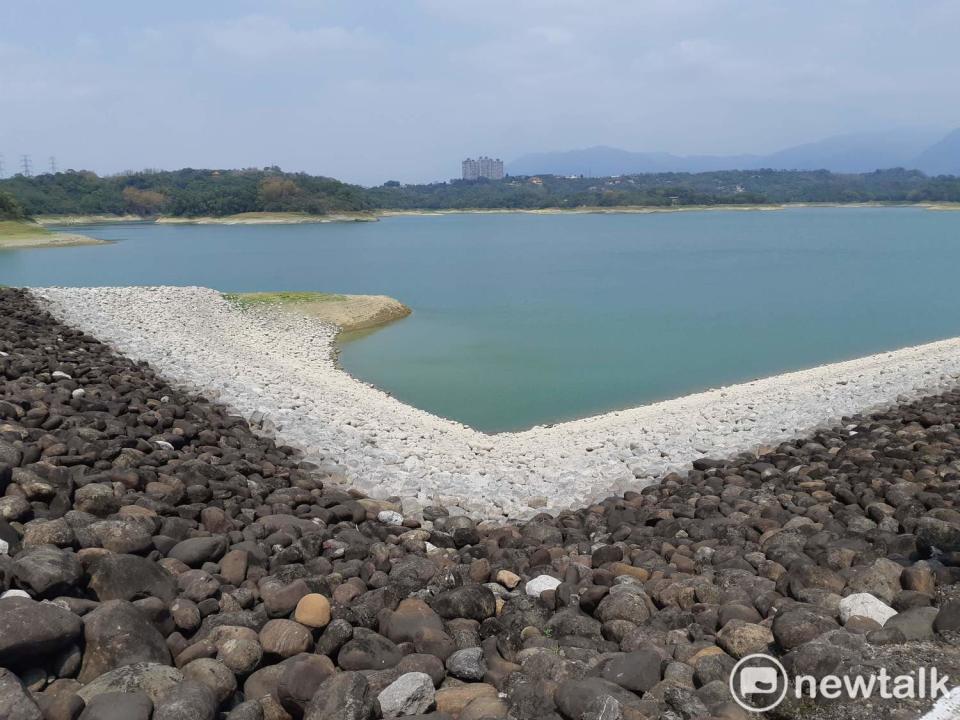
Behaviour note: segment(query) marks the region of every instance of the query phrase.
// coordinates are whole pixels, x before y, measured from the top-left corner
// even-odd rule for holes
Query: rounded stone
[[[246,675],[252,672],[259,666],[263,653],[262,648],[257,640],[238,638],[229,638],[218,645],[217,659],[234,673],[240,675]]]
[[[532,597],[540,597],[541,593],[547,590],[555,590],[561,584],[561,580],[548,575],[541,575],[528,581],[525,587],[526,594]]]
[[[456,651],[446,660],[446,668],[450,675],[460,680],[468,682],[477,682],[482,681],[487,669],[482,650],[479,646]]]
[[[233,673],[223,662],[210,658],[200,658],[189,663],[181,669],[185,679],[200,682],[212,690],[219,705],[229,698],[237,688],[237,683]]]
[[[412,672],[401,676],[387,687],[377,696],[384,719],[425,713],[435,702],[435,692],[432,679],[426,673]]]
[[[839,604],[839,614],[841,620],[845,625],[852,616],[858,616],[871,619],[876,622],[882,627],[888,619],[896,615],[897,611],[870,593],[854,593],[842,599]]]
[[[281,619],[275,619],[267,622],[259,633],[259,641],[265,653],[277,655],[284,658],[305,652],[309,652],[313,647],[313,639],[308,629],[297,622]]]
[[[331,607],[328,598],[321,594],[311,593],[301,598],[296,607],[294,614],[294,621],[311,628],[325,628],[331,620]]]

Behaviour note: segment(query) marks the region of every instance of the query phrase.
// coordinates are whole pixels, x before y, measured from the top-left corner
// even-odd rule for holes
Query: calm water
[[[663,215],[467,215],[393,218],[376,223],[275,226],[103,225],[85,229],[86,234],[121,242],[106,246],[0,252],[0,283],[11,285],[79,285],[198,284],[229,291],[310,290],[393,295],[415,309],[412,317],[344,346],[340,360],[349,371],[420,407],[489,431],[522,428],[668,398],[711,387],[960,334],[960,213],[899,209],[796,209],[778,212],[694,212]]]

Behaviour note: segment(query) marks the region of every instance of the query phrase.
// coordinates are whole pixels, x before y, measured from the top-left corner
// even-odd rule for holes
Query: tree
[[[166,205],[168,201],[168,197],[163,193],[151,190],[144,190],[129,186],[122,191],[122,196],[128,210],[138,215],[149,216],[160,213]]]
[[[26,215],[22,205],[10,194],[4,191],[0,190],[0,220],[17,220],[24,219]]]
[[[265,211],[288,211],[299,209],[298,201],[302,193],[297,183],[288,178],[278,176],[274,177],[268,177],[262,180],[259,187],[258,198]]]

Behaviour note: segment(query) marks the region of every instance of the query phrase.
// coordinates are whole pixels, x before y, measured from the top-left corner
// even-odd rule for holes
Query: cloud
[[[567,45],[574,41],[575,37],[575,33],[566,28],[554,26],[534,26],[527,31],[530,37],[537,40],[542,40],[550,44],[557,45]]]
[[[253,15],[209,27],[204,34],[204,39],[213,50],[246,59],[267,60],[283,57],[306,56],[332,52],[361,51],[372,49],[377,45],[371,36],[361,29],[351,29],[340,26],[317,26],[300,29],[292,27],[288,21],[273,17]]]
[[[174,0],[151,6],[114,0],[78,4],[59,0],[62,21],[51,27],[48,12],[27,3],[0,3],[0,139],[9,158],[20,152],[56,153],[63,163],[105,171],[140,166],[279,164],[365,182],[435,179],[455,175],[460,155],[481,153],[511,158],[528,152],[605,144],[632,149],[695,153],[767,152],[829,135],[908,123],[958,124],[960,96],[949,91],[960,82],[960,63],[953,62],[959,0],[810,0],[800,3],[741,0],[380,0],[371,3],[346,0]]]

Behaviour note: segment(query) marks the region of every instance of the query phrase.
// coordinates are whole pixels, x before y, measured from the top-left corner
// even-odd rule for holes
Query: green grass
[[[243,307],[247,307],[259,305],[286,305],[323,302],[342,301],[347,299],[345,295],[317,292],[257,292],[255,293],[224,293],[223,296],[229,301]]]
[[[21,238],[27,236],[31,236],[50,235],[51,231],[33,222],[27,221],[5,220],[7,221],[0,221],[0,239],[7,238]]]

